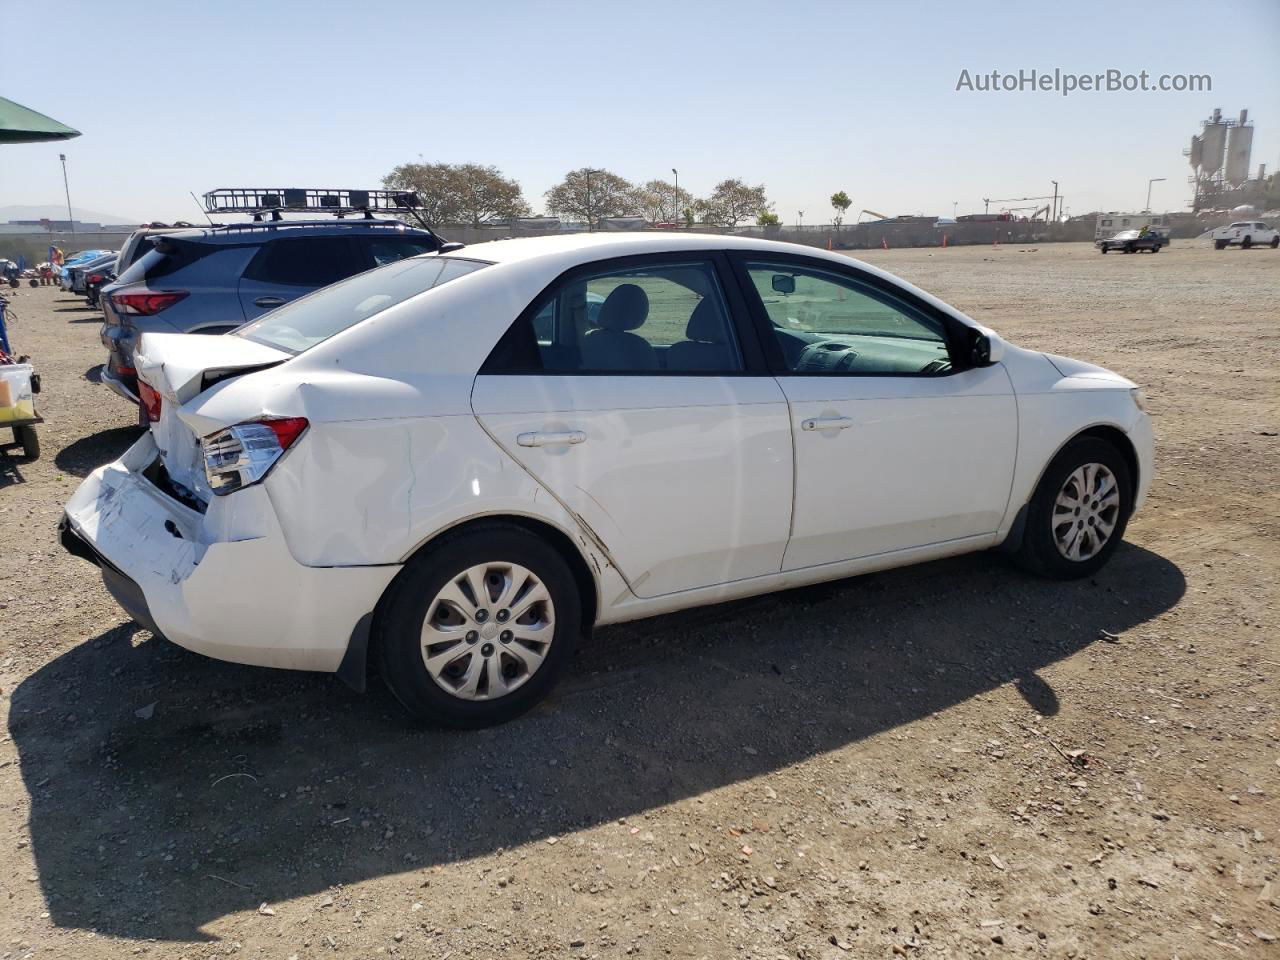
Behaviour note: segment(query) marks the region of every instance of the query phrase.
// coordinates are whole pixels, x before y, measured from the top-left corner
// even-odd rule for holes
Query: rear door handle
[[[253,302],[256,306],[265,308],[281,306],[286,302],[283,298],[271,296],[265,296],[257,299]]]
[[[801,426],[803,431],[830,430],[842,430],[854,426],[854,420],[849,417],[828,417],[824,418],[810,418],[802,421]]]
[[[534,432],[522,433],[517,436],[517,443],[523,447],[536,447],[558,445],[573,445],[583,443],[587,438],[585,432],[577,430],[557,432]]]

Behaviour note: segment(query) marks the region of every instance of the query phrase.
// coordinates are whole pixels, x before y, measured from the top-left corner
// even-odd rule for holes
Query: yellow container
[[[35,417],[35,409],[31,383],[32,367],[28,364],[7,365],[0,365],[0,423],[28,420]]]

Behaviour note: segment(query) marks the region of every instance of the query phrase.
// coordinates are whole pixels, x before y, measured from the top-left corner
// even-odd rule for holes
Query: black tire
[[[1151,248],[1152,254],[1160,252],[1161,247],[1158,243]]]
[[[1241,241],[1241,245],[1242,249],[1250,249],[1252,245],[1252,240],[1251,236],[1245,236]]]
[[[458,728],[477,728],[506,722],[528,711],[548,694],[569,659],[581,632],[581,602],[574,574],[560,552],[533,532],[512,523],[494,522],[471,526],[445,535],[412,558],[393,582],[381,603],[372,638],[382,677],[398,701],[415,719]],[[554,618],[552,638],[540,666],[509,694],[493,699],[464,699],[448,691],[433,679],[424,662],[421,639],[424,622],[437,595],[449,581],[473,566],[492,562],[520,564],[541,581],[550,595]],[[474,648],[477,656],[484,646],[494,647],[492,640]]]
[[[1280,248],[1280,234],[1273,237],[1270,243],[1271,248],[1274,249]]]
[[[1125,253],[1131,254],[1136,251],[1136,247],[1131,243],[1125,245],[1124,250]]]
[[[1109,252],[1109,248],[1105,244],[1100,247],[1100,251],[1102,254],[1106,254]]]
[[[1123,538],[1133,503],[1133,481],[1127,462],[1118,450],[1105,440],[1093,437],[1080,437],[1068,443],[1053,460],[1045,471],[1028,505],[1022,542],[1014,557],[1017,563],[1034,573],[1054,579],[1076,579],[1093,575],[1107,562]],[[1069,477],[1079,468],[1088,464],[1101,464],[1111,471],[1117,482],[1119,497],[1114,528],[1110,537],[1096,553],[1084,560],[1071,560],[1058,549],[1054,531],[1054,505]]]
[[[34,426],[27,425],[13,427],[13,431],[15,442],[20,445],[26,458],[31,461],[38,459],[40,454],[40,447],[38,435]]]
[[[1219,241],[1214,242],[1215,251],[1216,250],[1220,251],[1225,249],[1228,245],[1226,241]]]

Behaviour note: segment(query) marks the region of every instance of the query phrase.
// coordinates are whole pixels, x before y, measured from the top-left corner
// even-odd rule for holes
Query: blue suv
[[[134,349],[145,332],[221,334],[312,291],[364,271],[408,257],[436,251],[447,245],[425,226],[416,229],[398,220],[372,218],[375,210],[413,210],[418,205],[415,195],[382,191],[220,190],[204,195],[210,213],[254,213],[254,221],[171,232],[149,239],[152,248],[135,261],[117,280],[101,290],[100,301],[104,316],[100,339],[109,353],[101,381],[130,402],[138,403]],[[326,219],[285,220],[280,214],[306,210],[334,214]]]

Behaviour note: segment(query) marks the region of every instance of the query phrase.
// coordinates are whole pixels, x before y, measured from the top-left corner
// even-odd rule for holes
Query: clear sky
[[[0,205],[62,203],[61,151],[67,153],[74,205],[131,219],[197,218],[189,193],[221,186],[373,187],[397,163],[417,160],[486,163],[519,180],[536,211],[546,190],[572,167],[604,167],[638,182],[680,171],[679,184],[701,195],[727,176],[765,184],[784,222],[830,220],[829,195],[844,188],[858,210],[949,215],[983,210],[982,199],[1039,196],[1058,179],[1069,212],[1142,208],[1149,178],[1156,177],[1153,209],[1183,210],[1190,198],[1183,148],[1214,106],[1233,116],[1244,106],[1256,122],[1253,164],[1280,165],[1280,86],[1273,54],[1280,40],[1279,0],[1028,3],[724,0],[419,2],[290,0],[89,3],[71,0],[44,9],[38,31],[14,8],[0,43],[0,94],[78,128],[84,136],[62,144],[0,147]],[[957,93],[960,71],[1016,73],[1020,68],[1085,73],[1116,70],[1212,75],[1212,92]]]

